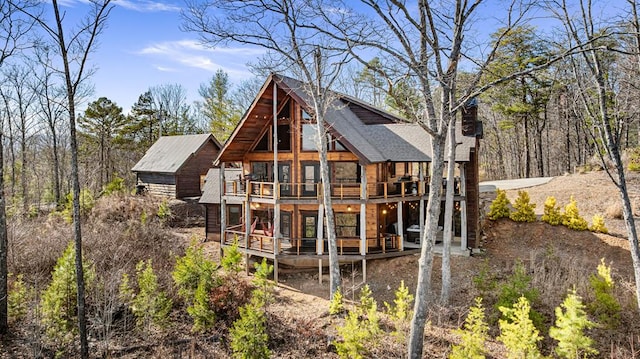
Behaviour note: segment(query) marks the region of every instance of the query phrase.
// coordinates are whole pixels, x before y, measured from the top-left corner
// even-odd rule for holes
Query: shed
[[[142,158],[132,169],[136,176],[137,188],[151,194],[166,197],[179,199],[201,196],[205,177],[208,171],[222,146],[211,134],[199,134],[195,135],[165,136],[159,138],[148,150]]]
[[[206,176],[202,196],[198,202],[204,206],[205,212],[205,236],[206,240],[220,241],[221,227],[221,197],[222,185],[221,181],[220,168],[210,168]],[[241,217],[242,200],[232,201],[228,201],[226,217],[228,222],[235,225],[240,223]],[[242,169],[229,167],[224,170],[225,180],[236,180],[242,175]]]

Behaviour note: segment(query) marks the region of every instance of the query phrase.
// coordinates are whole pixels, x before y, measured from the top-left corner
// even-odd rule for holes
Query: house
[[[220,241],[221,229],[221,184],[224,180],[220,177],[222,173],[219,168],[210,168],[205,178],[202,196],[198,202],[204,206],[205,226],[205,240]],[[227,225],[237,225],[241,223],[242,215],[241,209],[242,202],[240,198],[234,197],[227,198]],[[242,170],[238,168],[232,168],[230,167],[225,169],[224,173],[227,178],[235,179],[239,179],[242,174]]]
[[[195,135],[167,136],[161,137],[151,146],[143,157],[132,169],[136,176],[136,182],[138,191],[160,196],[179,199],[201,196],[204,180],[207,173],[222,146],[211,134],[199,134]]]
[[[221,169],[221,244],[223,248],[236,241],[245,254],[273,259],[276,280],[279,262],[296,266],[317,265],[321,269],[328,259],[322,191],[326,190],[320,180],[319,156],[313,139],[316,132],[309,99],[301,82],[287,77],[273,74],[267,80],[216,159]],[[363,275],[366,279],[366,260],[417,253],[424,229],[425,208],[429,191],[430,161],[430,137],[419,125],[406,123],[398,117],[351,97],[337,95],[326,116],[331,195],[335,218],[339,259],[343,261],[362,261]],[[466,115],[468,124],[463,126],[468,136],[459,135],[456,155],[457,177],[444,182],[455,185],[455,211],[454,215],[455,251],[465,255],[476,245],[478,234],[478,179],[477,152],[478,139],[474,117]],[[237,162],[242,164],[242,178],[225,176],[224,163]],[[440,220],[444,224],[444,213]]]

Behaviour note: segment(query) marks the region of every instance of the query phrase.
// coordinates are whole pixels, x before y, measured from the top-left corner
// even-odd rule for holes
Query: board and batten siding
[[[218,150],[212,141],[208,141],[196,154],[191,156],[176,174],[176,192],[177,198],[194,197],[200,196],[202,194],[201,183],[201,177],[206,176],[207,172],[213,165],[213,161],[217,155]]]
[[[206,204],[205,209],[206,239],[219,242],[221,237],[221,229],[220,214],[221,208],[220,204]]]

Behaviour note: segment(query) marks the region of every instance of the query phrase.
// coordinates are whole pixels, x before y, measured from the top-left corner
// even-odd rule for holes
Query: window
[[[229,226],[237,225],[241,224],[241,218],[242,218],[241,214],[242,206],[237,204],[230,204],[228,205],[227,206],[227,221]]]
[[[270,149],[270,132],[268,129],[263,135],[262,137],[256,145],[254,149],[254,151],[269,151]]]
[[[310,124],[304,123],[306,124],[302,124],[302,151],[317,151],[316,138],[316,124]]]
[[[327,149],[330,151],[346,151],[346,149],[340,142],[337,138],[332,135],[328,133],[327,136]]]
[[[252,174],[252,180],[256,181],[265,182],[271,181],[273,176],[272,169],[272,163],[268,162],[251,162]]]
[[[302,238],[317,238],[317,212],[310,212],[308,213],[302,213]]]
[[[319,181],[319,164],[314,162],[302,163],[303,171],[303,195],[317,195],[317,187],[316,185]]]
[[[336,233],[337,237],[357,237],[360,235],[359,214],[357,213],[335,213],[335,217]]]
[[[331,172],[332,178],[331,182],[336,183],[360,183],[360,167],[357,162],[331,162]]]
[[[277,135],[278,139],[278,151],[282,151],[286,152],[291,151],[291,134],[289,120],[280,120],[278,124],[278,131]],[[263,151],[273,151],[272,140],[273,134],[271,125],[265,132],[254,148],[254,151],[262,152]]]

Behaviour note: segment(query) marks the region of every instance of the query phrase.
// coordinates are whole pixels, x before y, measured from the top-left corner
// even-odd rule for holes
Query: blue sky
[[[185,2],[158,2],[121,0],[115,2],[116,6],[113,10],[108,21],[108,26],[99,39],[97,51],[91,54],[90,62],[97,67],[97,71],[90,80],[95,85],[95,92],[90,101],[103,96],[115,102],[127,112],[142,93],[152,86],[164,84],[180,84],[188,91],[189,102],[200,98],[198,90],[201,83],[208,82],[217,69],[222,69],[228,73],[231,81],[237,83],[251,76],[245,64],[260,55],[262,50],[245,47],[217,49],[206,48],[198,43],[196,34],[183,32],[179,29],[180,25],[180,8]],[[69,11],[84,11],[86,8],[73,0],[68,0],[64,3]]]

